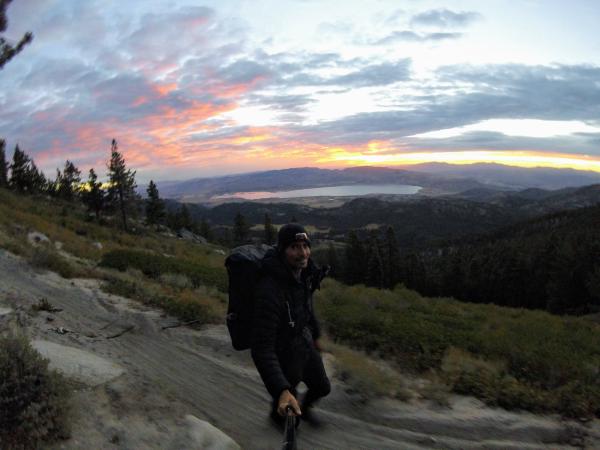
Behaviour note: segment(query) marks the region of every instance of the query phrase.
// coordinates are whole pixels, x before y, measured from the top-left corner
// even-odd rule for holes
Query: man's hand
[[[314,341],[314,346],[317,351],[321,353],[323,350],[321,343],[319,339],[315,340]]]
[[[301,415],[301,411],[298,403],[296,399],[289,390],[284,390],[280,395],[278,402],[278,413],[282,416],[286,416],[286,407],[290,406],[294,415]]]

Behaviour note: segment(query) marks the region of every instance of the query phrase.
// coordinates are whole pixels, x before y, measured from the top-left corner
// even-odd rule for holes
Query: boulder
[[[28,242],[33,245],[37,245],[41,243],[49,243],[50,241],[48,237],[42,233],[35,231],[31,231],[33,232],[28,233],[27,238]]]
[[[48,341],[40,340],[34,340],[31,345],[44,357],[50,360],[49,367],[58,370],[67,376],[87,385],[92,386],[100,385],[113,379],[124,373],[124,369],[111,361],[97,356],[89,352],[72,347],[66,346]]]
[[[205,421],[199,419],[192,415],[186,415],[185,420],[187,428],[187,436],[189,440],[189,444],[186,448],[197,450],[241,450],[241,448],[233,439],[211,424]]]
[[[177,236],[185,240],[187,240],[203,244],[207,244],[207,240],[203,237],[199,235],[197,235],[186,229],[181,229],[177,232]]]

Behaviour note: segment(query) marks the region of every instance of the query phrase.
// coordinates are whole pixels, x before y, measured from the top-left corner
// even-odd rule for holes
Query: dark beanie
[[[277,250],[280,253],[284,252],[287,247],[296,241],[305,241],[309,246],[311,245],[310,240],[306,232],[305,228],[300,225],[296,223],[291,223],[285,225],[281,227],[278,233]]]

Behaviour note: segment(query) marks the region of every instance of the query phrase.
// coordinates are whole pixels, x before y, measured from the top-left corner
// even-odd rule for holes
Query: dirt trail
[[[219,428],[246,449],[280,448],[281,435],[267,421],[268,397],[247,353],[231,351],[224,326],[212,326],[197,330],[183,328],[161,329],[177,320],[123,298],[102,293],[96,280],[67,280],[48,272],[38,273],[18,258],[0,250],[0,308],[12,308],[13,322],[21,322],[33,339],[45,340],[84,350],[111,361],[124,369],[124,373],[111,381],[95,386],[80,386],[74,394],[73,438],[52,448],[79,449],[185,449],[186,415],[190,414]],[[485,407],[476,400],[462,397],[453,399],[452,409],[443,409],[423,402],[410,404],[389,400],[379,400],[362,404],[350,395],[334,380],[332,394],[318,406],[326,425],[318,429],[303,424],[298,435],[298,449],[412,449],[433,448],[456,449],[537,449],[600,448],[600,427],[597,421],[584,425],[555,418],[513,413]],[[62,312],[31,314],[29,306],[45,297]],[[61,335],[52,330],[62,326],[71,332]],[[128,329],[119,337],[105,339]]]

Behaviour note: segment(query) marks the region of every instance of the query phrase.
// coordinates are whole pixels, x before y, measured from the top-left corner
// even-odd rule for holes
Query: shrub
[[[162,283],[170,286],[177,289],[184,289],[189,288],[187,289],[194,287],[189,277],[183,274],[171,273],[165,273],[167,274],[162,274],[159,278]]]
[[[0,445],[1,449],[36,448],[42,443],[68,437],[68,430],[66,419],[68,399],[68,392],[64,378],[56,372],[48,369],[48,361],[42,358],[38,352],[33,349],[26,338],[14,336],[0,338]]]
[[[148,280],[132,280],[125,276],[109,276],[104,286],[104,290],[112,294],[118,295],[137,300],[145,304],[162,308],[164,311],[177,317],[183,321],[193,321],[197,320],[200,324],[205,323],[215,322],[217,318],[210,305],[197,296],[188,294],[192,291],[187,290],[169,293],[159,285]]]
[[[201,285],[211,286],[215,286],[222,292],[227,292],[227,276],[224,266],[214,267],[199,261],[186,260],[159,255],[143,251],[133,250],[125,250],[121,249],[111,251],[104,254],[99,265],[124,271],[128,268],[135,268],[140,270],[147,276],[151,278],[158,279],[163,275],[168,274],[179,274],[187,276],[191,281],[193,287],[197,287]]]
[[[335,357],[335,365],[339,378],[350,386],[351,390],[357,393],[363,400],[367,400],[373,397],[380,396],[389,396],[406,400],[411,397],[408,391],[399,375],[392,370],[384,366],[382,362],[377,362],[363,353],[337,344],[327,343],[327,350],[331,351]]]
[[[449,299],[431,299],[421,297],[399,286],[392,292],[357,286],[348,287],[327,279],[315,302],[329,335],[334,339],[397,361],[403,368],[424,372],[433,371],[440,374],[455,392],[474,395],[491,404],[534,411],[557,412],[570,416],[586,416],[600,414],[600,325],[580,318],[554,316],[546,312],[464,303]]]
[[[76,271],[69,262],[50,247],[43,245],[34,249],[29,259],[30,264],[35,267],[46,269],[57,273],[64,278],[72,278],[76,275]]]

